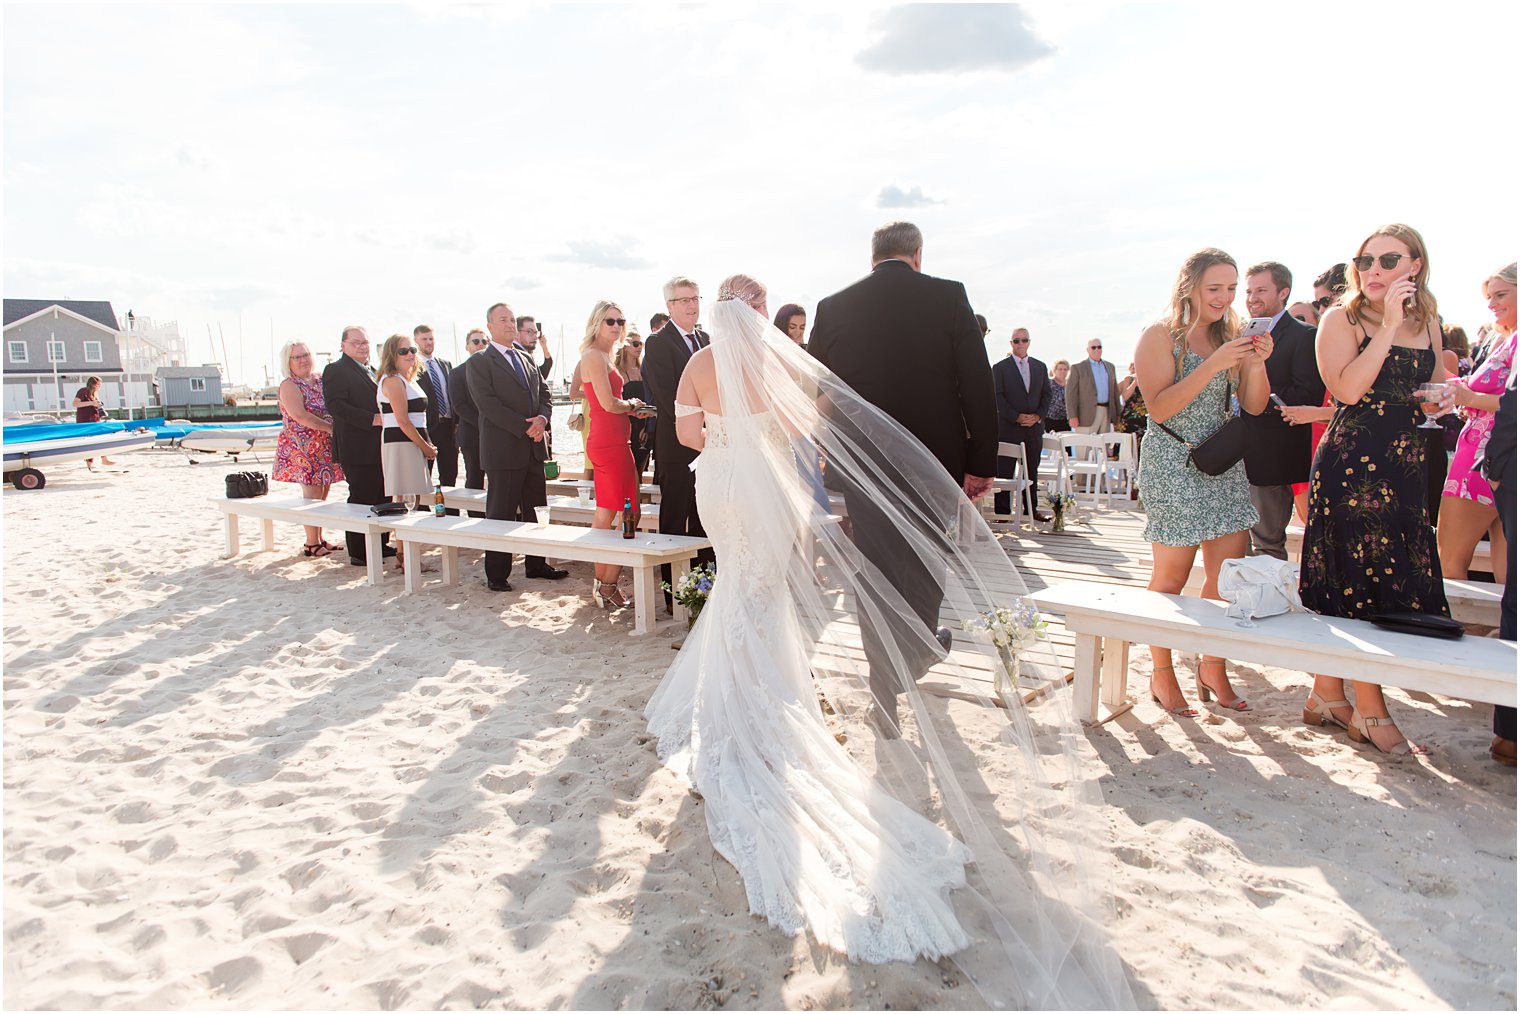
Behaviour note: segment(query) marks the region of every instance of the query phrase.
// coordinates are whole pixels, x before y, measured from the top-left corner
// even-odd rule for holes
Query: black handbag
[[[1227,421],[1205,440],[1196,444],[1187,441],[1159,420],[1151,419],[1155,424],[1189,449],[1189,461],[1199,471],[1212,476],[1221,475],[1243,459],[1246,451],[1247,434],[1245,421],[1239,416],[1230,416],[1230,387],[1227,381],[1224,391],[1224,405]]]
[[[411,507],[406,503],[393,501],[386,501],[370,506],[370,514],[377,517],[388,517],[405,516],[411,511]]]
[[[226,498],[251,498],[266,495],[268,491],[268,476],[261,472],[244,471],[228,474],[225,478]]]
[[[1443,615],[1415,612],[1390,612],[1372,616],[1369,621],[1381,628],[1420,636],[1435,637],[1446,639],[1457,639],[1464,636],[1465,630],[1459,622]]]

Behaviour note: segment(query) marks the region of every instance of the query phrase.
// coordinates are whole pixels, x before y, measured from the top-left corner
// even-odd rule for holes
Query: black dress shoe
[[[952,643],[952,633],[948,628],[940,627],[935,630],[935,637],[941,646],[947,653],[950,651]]]
[[[367,561],[364,559],[350,557],[349,563],[353,566],[362,567],[367,566]]]
[[[525,571],[527,577],[537,579],[559,580],[568,576],[568,570],[552,567],[544,567],[544,568]]]
[[[1034,521],[1041,523],[1048,523],[1051,519],[1050,515],[1034,512],[1033,517]]]
[[[504,579],[500,581],[488,581],[487,586],[490,591],[497,592],[507,592],[513,590],[508,580]]]

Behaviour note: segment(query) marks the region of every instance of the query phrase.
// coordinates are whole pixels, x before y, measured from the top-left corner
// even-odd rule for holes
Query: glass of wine
[[[1445,403],[1450,387],[1444,383],[1423,383],[1417,388],[1415,394],[1426,417],[1426,421],[1420,424],[1419,428],[1432,429],[1439,429],[1442,425],[1435,420],[1446,411]]]

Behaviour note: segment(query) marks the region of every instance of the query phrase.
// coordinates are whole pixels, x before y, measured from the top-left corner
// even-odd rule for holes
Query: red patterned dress
[[[284,423],[277,445],[273,477],[277,481],[316,486],[330,485],[345,478],[341,468],[333,459],[331,434],[305,426],[290,416],[282,404],[281,413]],[[308,413],[326,419],[331,419],[326,409],[321,376],[314,373],[310,378],[303,380],[293,376],[289,378],[301,393],[303,406]]]

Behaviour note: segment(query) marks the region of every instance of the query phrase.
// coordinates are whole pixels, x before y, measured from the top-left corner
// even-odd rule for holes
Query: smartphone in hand
[[[1273,317],[1255,317],[1247,320],[1241,330],[1239,337],[1254,338],[1270,333]]]

